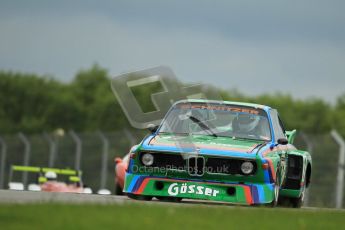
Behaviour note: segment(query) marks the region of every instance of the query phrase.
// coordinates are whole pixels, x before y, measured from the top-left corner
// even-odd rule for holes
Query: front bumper
[[[242,184],[236,183],[224,183],[208,181],[204,181],[193,179],[181,179],[140,175],[136,175],[131,173],[126,173],[125,184],[123,191],[125,193],[129,193],[139,195],[154,196],[188,198],[186,199],[196,199],[227,202],[250,205],[257,204],[263,204],[272,202],[274,195],[274,183],[265,183],[261,184],[251,183],[246,183]]]

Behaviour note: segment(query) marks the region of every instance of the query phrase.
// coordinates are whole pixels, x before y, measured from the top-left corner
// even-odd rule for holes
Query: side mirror
[[[157,130],[159,126],[158,125],[150,124],[149,124],[147,128],[148,128],[148,129],[151,133],[155,133]]]
[[[293,131],[286,131],[285,133],[288,139],[289,144],[293,144],[296,136],[297,132],[296,130],[291,130]]]
[[[122,161],[122,159],[118,157],[117,156],[114,160],[115,164],[121,163]]]
[[[288,144],[288,140],[285,138],[279,138],[277,141],[279,145],[287,145]]]

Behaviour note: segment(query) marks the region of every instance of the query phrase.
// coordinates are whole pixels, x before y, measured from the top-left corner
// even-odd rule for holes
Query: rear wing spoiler
[[[20,165],[12,165],[10,169],[10,176],[9,181],[12,181],[12,176],[13,172],[22,172],[35,173],[39,174],[38,181],[39,183],[43,183],[47,181],[47,179],[43,175],[47,172],[54,172],[58,175],[70,176],[69,177],[69,181],[74,182],[80,182],[81,180],[80,178],[82,174],[82,171],[67,169],[50,168],[44,167],[23,166]]]
[[[33,172],[31,173],[45,173],[49,171],[55,172],[57,174],[71,176],[79,176],[83,173],[80,171],[68,169],[49,168],[43,167],[38,167],[26,166],[12,165],[12,171]]]

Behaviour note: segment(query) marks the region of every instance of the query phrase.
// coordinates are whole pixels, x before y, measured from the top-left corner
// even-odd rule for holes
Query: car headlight
[[[249,174],[253,172],[254,167],[253,163],[246,161],[247,162],[243,162],[241,165],[241,170],[243,174]]]
[[[154,159],[153,155],[149,153],[144,153],[146,154],[143,154],[141,159],[142,163],[146,166],[151,166],[153,164],[154,160]]]

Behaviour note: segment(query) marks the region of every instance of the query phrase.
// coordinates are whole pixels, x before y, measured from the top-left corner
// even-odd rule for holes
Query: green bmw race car
[[[179,201],[184,198],[226,202],[249,205],[266,204],[275,207],[280,199],[295,207],[301,207],[306,190],[310,183],[312,164],[312,159],[308,152],[296,149],[293,143],[297,131],[286,131],[277,111],[267,106],[255,104],[223,101],[195,100],[183,100],[174,104],[168,112],[160,126],[150,128],[152,133],[143,139],[141,143],[131,149],[123,190],[130,198],[148,200],[154,197],[163,200]]]

